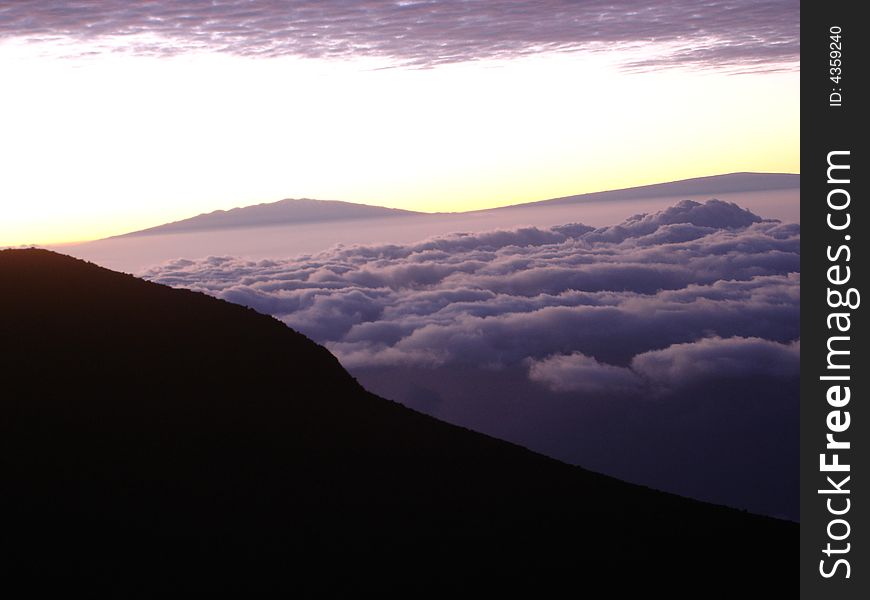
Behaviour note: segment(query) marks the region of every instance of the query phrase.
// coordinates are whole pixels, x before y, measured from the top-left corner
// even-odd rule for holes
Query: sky
[[[799,1],[670,1],[666,3],[466,0],[377,2],[244,0],[56,1],[24,0],[0,4],[0,68],[4,81],[0,112],[0,245],[41,244],[97,239],[210,211],[297,197],[340,200],[425,211],[460,211],[734,171],[799,172]]]

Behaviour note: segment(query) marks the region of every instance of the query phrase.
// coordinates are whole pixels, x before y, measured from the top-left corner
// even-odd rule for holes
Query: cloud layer
[[[200,290],[269,313],[328,346],[349,368],[398,365],[433,367],[468,364],[504,369],[574,351],[607,365],[627,367],[646,353],[710,338],[760,338],[786,345],[799,337],[799,227],[763,220],[733,204],[713,200],[703,204],[687,201],[652,215],[638,215],[619,225],[595,229],[581,224],[446,236],[411,245],[339,247],[313,256],[280,260],[253,261],[217,256],[200,261],[178,260],[150,269],[145,276],[158,282]],[[540,375],[546,363],[535,362],[533,370]],[[578,368],[589,371],[594,365],[580,361]]]
[[[383,57],[403,63],[422,66],[561,50],[622,48],[636,44],[656,43],[660,50],[632,65],[637,68],[683,65],[710,66],[735,65],[750,68],[768,68],[799,61],[799,2],[795,0],[725,0],[700,3],[690,0],[656,3],[554,0],[519,2],[503,0],[421,0],[381,1],[300,0],[292,2],[272,0],[188,0],[184,2],[154,0],[146,2],[70,0],[64,1],[21,0],[0,6],[0,37],[43,39],[70,38],[91,43],[117,37],[128,40],[127,50],[149,53],[171,53],[200,48],[251,56],[341,57],[359,55]]]
[[[768,514],[797,518],[797,449],[800,263],[800,226],[764,220],[734,204],[713,200],[701,204],[687,200],[660,212],[633,217],[616,226],[593,228],[580,224],[448,235],[406,245],[341,246],[313,255],[267,261],[215,256],[200,260],[178,259],[150,269],[144,276],[158,282],[195,289],[272,314],[330,348],[367,388],[425,412],[624,479]]]

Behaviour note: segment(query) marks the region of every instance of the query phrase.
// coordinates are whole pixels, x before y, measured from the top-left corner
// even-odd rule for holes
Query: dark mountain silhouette
[[[616,200],[631,200],[662,197],[679,197],[708,199],[721,194],[789,189],[800,188],[800,175],[796,174],[744,172],[702,177],[622,189],[589,193],[496,208],[487,210],[498,210],[563,205],[595,201]]]
[[[307,199],[287,199],[276,202],[216,211],[134,232],[114,237],[119,237],[176,233],[189,233],[225,229],[270,226],[393,217],[423,214],[412,211],[344,202]]]
[[[438,421],[364,391],[327,350],[269,316],[197,293],[164,287],[44,250],[0,250],[0,335],[2,339],[0,426],[1,513],[0,571],[36,586],[55,584],[69,590],[107,591],[125,597],[169,591],[218,592],[282,591],[302,595],[342,595],[365,589],[412,598],[430,593],[507,593],[549,598],[552,593],[587,595],[592,586],[609,585],[617,598],[626,587],[684,597],[706,597],[714,590],[751,588],[787,597],[796,590],[798,525],[686,499],[628,484],[552,460],[517,446]]]

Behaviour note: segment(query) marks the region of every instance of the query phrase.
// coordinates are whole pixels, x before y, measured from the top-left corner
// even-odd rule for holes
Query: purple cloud
[[[645,352],[634,356],[629,367],[620,367],[603,363],[577,352],[566,355],[555,355],[542,360],[529,360],[529,378],[544,385],[556,392],[580,392],[585,394],[630,395],[665,395],[684,387],[758,376],[779,379],[795,379],[799,374],[800,342],[780,343],[766,339],[738,337],[726,338],[712,337],[689,343],[674,344],[663,349]]]
[[[529,360],[529,378],[533,381],[541,383],[557,392],[580,392],[584,394],[604,394],[615,395],[638,394],[642,389],[642,381],[631,369],[600,363],[595,359],[578,352],[570,354],[553,356],[540,361]]]
[[[98,44],[107,38],[125,38],[130,52],[171,54],[199,48],[248,56],[342,57],[360,55],[383,57],[405,64],[421,66],[514,56],[548,51],[599,50],[654,44],[657,49],[647,58],[633,62],[631,68],[647,69],[665,66],[738,67],[749,70],[782,68],[799,60],[799,2],[795,0],[725,0],[700,3],[690,0],[658,3],[552,0],[528,3],[499,0],[441,0],[371,1],[301,0],[290,2],[271,0],[188,0],[184,2],[153,0],[146,2],[71,0],[64,1],[20,0],[0,6],[0,38],[71,39]]]
[[[796,341],[785,344],[765,339],[736,337],[727,339],[709,338],[686,344],[676,344],[662,350],[648,352],[635,356],[631,364],[632,370],[654,385],[672,388],[725,379],[748,378],[759,376],[780,379],[796,378],[799,372],[800,342]]]

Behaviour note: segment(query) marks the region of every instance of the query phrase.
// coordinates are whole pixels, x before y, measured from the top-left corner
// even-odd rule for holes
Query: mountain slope
[[[199,232],[225,229],[283,225],[391,217],[421,214],[411,211],[337,201],[329,201],[306,199],[286,199],[276,202],[216,211],[126,234],[117,237]]]
[[[790,189],[800,188],[800,175],[779,173],[733,173],[720,175],[709,176],[629,188],[589,193],[489,209],[495,211],[520,208],[528,208],[563,205],[606,200],[629,200],[664,197],[682,197],[700,200],[705,200],[722,194]]]
[[[0,336],[5,341],[0,370],[5,392],[0,405],[0,462],[5,488],[0,507],[6,521],[0,545],[0,572],[44,583],[109,590],[126,595],[168,590],[207,591],[289,591],[347,593],[364,588],[403,593],[419,590],[547,593],[551,589],[576,589],[623,573],[631,576],[620,585],[664,587],[676,595],[696,594],[695,584],[740,588],[748,584],[781,592],[794,578],[798,526],[637,487],[552,460],[510,444],[444,423],[365,392],[326,350],[270,317],[201,294],[164,287],[43,250],[0,251]]]

